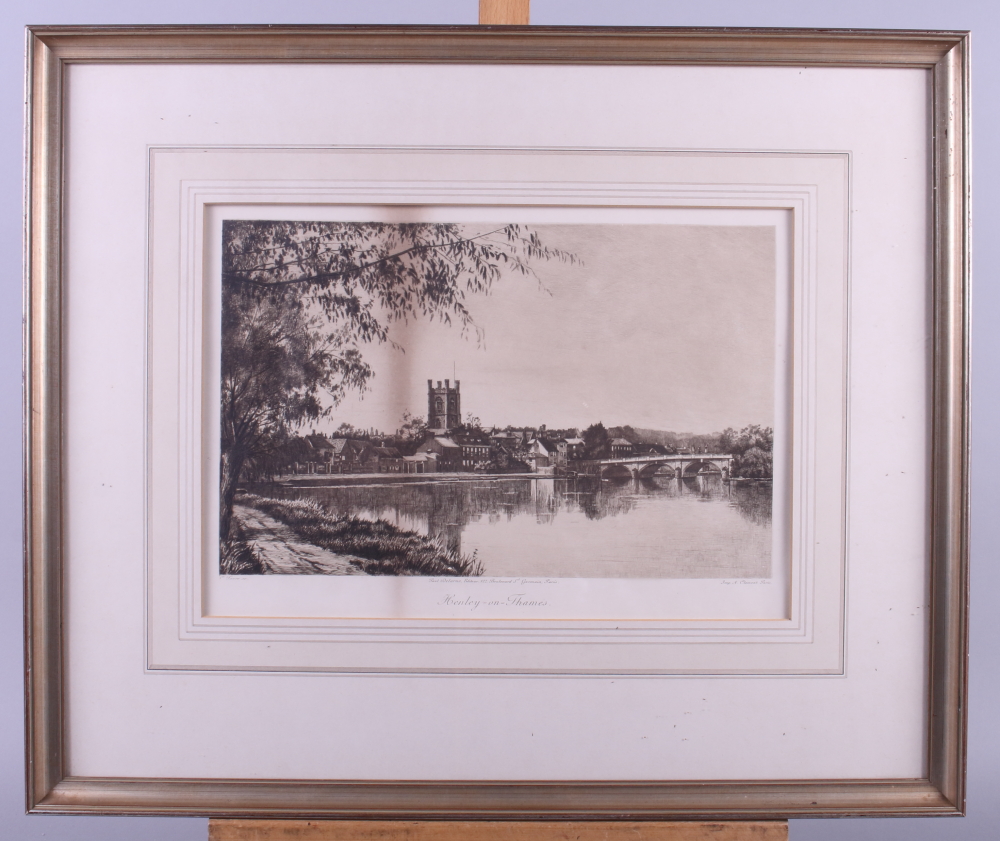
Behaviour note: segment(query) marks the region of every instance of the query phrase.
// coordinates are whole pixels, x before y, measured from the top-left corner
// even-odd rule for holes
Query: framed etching
[[[967,39],[965,33],[549,28],[37,28],[29,31],[28,324],[28,802],[33,811],[344,817],[557,818],[785,817],[812,814],[960,814],[964,807],[967,472]]]

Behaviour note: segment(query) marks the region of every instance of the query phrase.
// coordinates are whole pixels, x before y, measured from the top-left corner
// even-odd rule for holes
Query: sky
[[[460,380],[463,417],[472,413],[486,426],[586,427],[595,422],[682,432],[706,433],[753,423],[774,426],[776,237],[774,226],[643,224],[533,224],[544,245],[574,253],[581,262],[533,261],[536,278],[505,276],[488,295],[471,297],[467,302],[484,340],[445,325],[423,321],[394,324],[389,335],[402,351],[389,344],[363,346],[364,356],[376,372],[366,393],[348,395],[316,429],[329,432],[345,421],[358,428],[395,431],[405,410],[426,417],[428,380]]]

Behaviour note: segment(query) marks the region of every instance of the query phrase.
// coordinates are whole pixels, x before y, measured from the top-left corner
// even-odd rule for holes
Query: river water
[[[285,488],[281,495],[316,500],[333,514],[387,520],[403,528],[430,535],[451,550],[479,557],[486,575],[499,577],[672,578],[770,578],[772,565],[771,512],[772,488],[770,481],[723,481],[718,475],[700,475],[688,479],[655,476],[651,479],[543,478],[488,477],[457,479],[441,475],[416,482],[395,482],[376,479],[360,484]]]

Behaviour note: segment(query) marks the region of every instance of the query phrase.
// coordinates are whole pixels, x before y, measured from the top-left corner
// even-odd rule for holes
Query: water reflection
[[[488,575],[546,575],[566,577],[769,577],[771,565],[771,482],[723,482],[718,475],[701,475],[684,479],[656,476],[649,479],[601,480],[595,477],[450,479],[442,477],[420,482],[379,482],[351,485],[280,488],[276,494],[314,499],[335,514],[385,519],[402,527],[430,535],[453,551],[478,554]]]

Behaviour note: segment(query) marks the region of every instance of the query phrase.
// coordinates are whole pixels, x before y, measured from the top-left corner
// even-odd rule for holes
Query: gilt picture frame
[[[947,32],[409,27],[34,27],[28,31],[26,534],[28,809],[38,812],[412,818],[783,818],[807,815],[947,815],[964,811],[968,526],[968,34]],[[777,336],[789,324],[786,367],[765,357],[776,378],[775,452],[787,446],[787,481],[773,480],[790,559],[781,615],[767,613],[752,568],[726,567],[703,597],[702,613],[657,612],[674,586],[628,612],[640,591],[583,585],[552,612],[513,616],[498,611],[539,605],[553,567],[506,568],[458,591],[447,576],[372,582],[346,606],[300,608],[322,585],[326,605],[359,576],[219,576],[218,489],[217,362],[210,278],[230,272],[253,284],[240,242],[305,242],[307,229],[367,237],[376,223],[411,237],[419,224],[467,243],[493,222],[536,257],[569,265],[614,225],[620,244],[642,225],[730,232],[691,249],[719,255],[738,232],[773,224],[788,265],[786,321],[767,310]],[[419,688],[412,725],[427,723],[441,686],[471,702],[487,687],[509,706],[495,721],[517,733],[502,751],[488,739],[476,759],[461,749],[399,748],[393,730],[360,729],[394,760],[379,765],[334,722],[321,738],[340,752],[334,760],[300,749],[305,730],[277,726],[251,756],[221,748],[248,731],[206,711],[232,702],[236,684],[255,686],[265,720],[276,720],[282,694],[337,692],[397,716],[402,708],[372,694],[386,685]],[[715,442],[616,440],[661,450],[613,451],[586,446],[593,471],[622,466],[636,474],[678,462],[677,491],[645,488],[642,506],[660,493],[683,496],[693,455],[704,483],[741,480]],[[888,760],[864,753],[864,732],[882,720],[858,699],[827,727],[792,716],[795,692],[833,705],[843,689],[901,709]],[[398,455],[360,408],[350,434],[314,433],[311,453],[336,440],[368,440],[386,464],[441,462],[463,418],[450,419],[411,456]],[[521,448],[502,452],[537,469],[560,440],[572,449],[592,416],[551,421],[561,434],[545,437],[545,417],[521,422]],[[358,123],[345,128],[333,105],[259,121],[246,107],[301,99],[318,82],[336,105],[361,102]],[[252,487],[240,504],[278,564],[290,542],[258,514],[291,516]],[[549,522],[566,522],[596,494],[612,509],[621,495],[598,486],[545,496]],[[891,464],[900,529],[866,522],[862,508],[888,491],[871,468]],[[891,104],[898,116],[898,155],[865,138],[864,116]],[[643,271],[661,252],[642,244],[619,305],[635,290],[666,310]],[[433,105],[442,86],[492,92],[497,106]],[[611,710],[638,723],[620,739],[593,733],[594,720]],[[621,99],[617,135],[595,127],[585,91],[610,110]],[[741,112],[717,92],[720,79],[761,93]],[[398,104],[409,83],[418,109],[388,120],[370,92]],[[116,704],[138,704],[122,728],[135,739],[112,738],[108,716]],[[714,694],[742,680],[748,709],[726,708]],[[479,406],[493,406],[489,434],[516,425],[481,388]],[[900,625],[886,581],[918,600]],[[113,246],[94,219],[124,220],[142,208]],[[565,687],[577,687],[564,730],[544,708],[562,703]],[[760,744],[733,751],[744,719],[758,723]],[[476,717],[469,709],[427,737],[466,732]],[[535,758],[529,746],[535,730],[565,762]],[[535,518],[543,479],[517,474],[524,487]],[[718,615],[722,588],[747,594],[731,615]],[[643,754],[641,730],[668,747],[669,761]],[[627,686],[613,708],[594,694],[617,680]],[[651,338],[639,336],[634,367],[648,373]],[[828,116],[790,106],[829,93]],[[498,368],[488,388],[532,387]],[[589,250],[582,264],[622,263],[618,252]],[[436,373],[414,364],[434,411]],[[867,353],[884,360],[885,383],[858,363]],[[719,310],[707,273],[696,280],[707,309]],[[564,117],[558,129],[531,122],[549,106]],[[892,103],[858,93],[883,77]],[[557,302],[562,276],[541,274],[538,283]],[[654,723],[654,707],[670,696],[671,727]],[[686,737],[671,733],[697,708],[700,723]],[[113,675],[128,675],[114,700],[100,687]],[[495,613],[473,620],[466,610],[495,601]],[[156,731],[184,733],[172,751]],[[722,386],[723,361],[704,368]],[[591,739],[586,761],[570,746]],[[685,753],[689,739],[712,760]],[[655,105],[679,109],[670,123]]]

